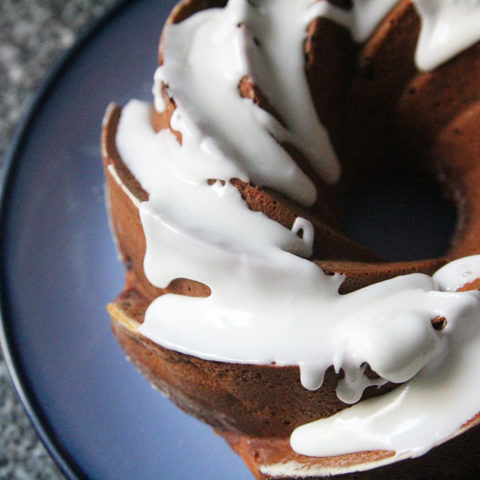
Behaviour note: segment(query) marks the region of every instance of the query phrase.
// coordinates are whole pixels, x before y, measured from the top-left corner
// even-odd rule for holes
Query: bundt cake
[[[375,0],[184,0],[173,10],[161,36],[153,105],[133,100],[123,107],[111,104],[104,119],[102,143],[109,212],[119,252],[126,267],[126,289],[108,306],[114,333],[125,352],[143,374],[181,408],[213,426],[242,457],[257,478],[312,478],[341,474],[357,479],[375,472],[375,478],[463,478],[480,472],[480,386],[477,364],[480,360],[480,103],[480,1]],[[402,180],[426,175],[456,208],[457,221],[449,249],[439,257],[420,260],[387,261],[342,233],[342,218],[349,192],[368,180],[380,182],[385,175]]]

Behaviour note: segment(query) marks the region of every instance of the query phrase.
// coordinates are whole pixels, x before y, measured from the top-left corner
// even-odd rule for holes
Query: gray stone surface
[[[3,168],[3,159],[17,124],[21,118],[40,82],[57,56],[74,41],[79,31],[101,14],[115,0],[0,0],[0,173]],[[0,355],[0,479],[5,480],[50,479],[54,480],[63,478],[37,437],[15,393],[1,354]]]

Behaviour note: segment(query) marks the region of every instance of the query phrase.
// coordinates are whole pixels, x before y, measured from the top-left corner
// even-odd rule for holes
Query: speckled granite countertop
[[[103,13],[116,0],[0,0],[0,83],[1,87],[0,100],[0,172],[3,168],[4,156],[16,127],[40,82],[47,72],[57,56],[74,41],[79,31]],[[0,479],[4,480],[49,479],[53,480],[63,478],[34,432],[12,386],[3,358],[0,352]]]

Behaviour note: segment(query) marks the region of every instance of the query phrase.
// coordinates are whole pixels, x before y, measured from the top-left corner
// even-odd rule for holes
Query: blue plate
[[[4,179],[0,221],[2,328],[1,334],[4,353],[18,392],[40,436],[66,475],[72,479],[197,479],[252,479],[251,475],[241,461],[211,429],[181,412],[148,385],[127,360],[111,334],[105,306],[121,291],[124,272],[116,257],[104,207],[103,174],[100,161],[99,140],[102,117],[108,102],[124,103],[131,98],[151,99],[152,76],[157,62],[157,48],[160,31],[173,2],[141,0],[121,3],[82,38],[50,75],[37,97],[9,155],[6,175]]]

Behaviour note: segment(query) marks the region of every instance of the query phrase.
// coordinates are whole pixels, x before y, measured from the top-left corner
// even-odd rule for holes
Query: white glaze
[[[455,291],[479,278],[480,278],[480,258],[479,254],[474,256],[464,257],[451,262],[435,273],[434,279],[442,290],[447,291]]]
[[[351,10],[347,11],[333,5],[326,1],[320,1],[321,9],[320,14],[347,28],[351,33],[353,39],[357,42],[362,42],[368,39],[381,21],[399,0],[354,0]]]
[[[415,58],[418,68],[430,71],[480,40],[480,0],[414,0],[415,5],[422,20],[422,25]]]
[[[424,454],[431,448],[453,436],[465,423],[477,414],[480,404],[480,386],[478,368],[480,345],[480,327],[478,306],[454,321],[450,316],[443,335],[449,344],[443,355],[420,371],[411,381],[399,387],[390,393],[361,402],[333,416],[300,427],[293,432],[291,439],[292,448],[306,455],[327,456],[366,450],[393,450],[397,456],[412,457]],[[476,295],[471,298],[472,305],[479,301]],[[462,323],[452,325],[452,321]]]
[[[191,278],[209,285],[213,293],[206,299],[166,294],[152,302],[139,332],[164,346],[207,359],[257,364],[298,365],[305,388],[320,388],[325,370],[332,365],[346,374],[336,391],[345,402],[356,402],[367,385],[413,380],[393,393],[371,402],[361,402],[338,416],[296,430],[291,440],[295,450],[308,455],[327,455],[371,448],[394,449],[398,455],[416,455],[451,437],[480,407],[479,391],[471,388],[474,363],[480,361],[474,347],[459,348],[466,336],[471,346],[480,342],[475,320],[479,317],[479,293],[450,291],[480,271],[478,256],[446,266],[432,278],[421,274],[402,276],[342,296],[337,293],[343,277],[328,276],[308,260],[313,242],[313,227],[304,219],[297,219],[291,231],[248,208],[228,179],[236,178],[271,187],[307,205],[317,198],[313,185],[276,141],[287,141],[301,149],[324,180],[334,182],[339,176],[338,164],[325,131],[313,111],[302,66],[302,46],[306,25],[317,15],[327,14],[326,2],[314,3],[310,0],[262,1],[260,9],[245,0],[232,0],[226,9],[201,12],[178,25],[169,26],[164,47],[165,63],[155,74],[156,107],[164,108],[159,96],[163,82],[177,103],[172,127],[182,133],[182,147],[169,130],[155,134],[150,125],[149,105],[132,101],[123,110],[116,142],[122,158],[151,198],[139,207],[147,242],[145,272],[152,283],[163,288],[175,277]],[[373,0],[357,3],[349,21],[354,36],[366,35],[392,5]],[[244,74],[253,77],[285,124],[238,95],[237,85]],[[346,422],[345,431],[351,441],[347,446],[344,435],[332,436],[328,426],[352,415],[360,412],[359,419]],[[430,408],[429,397],[420,393],[428,386],[447,398],[434,409]],[[404,425],[401,421],[409,411],[425,420],[412,422],[397,436],[391,425]],[[437,431],[438,418],[454,405],[457,413]],[[434,330],[430,321],[439,315],[447,318],[447,327],[441,331]],[[382,377],[369,381],[362,371],[366,362]],[[364,10],[364,4],[369,19],[358,18]],[[209,186],[207,179],[221,180]],[[253,38],[260,40],[261,53]],[[297,95],[286,99],[291,90]]]
[[[201,12],[178,25],[167,27],[164,46],[164,57],[170,59],[156,71],[156,98],[161,97],[161,83],[168,85],[168,93],[176,99],[177,110],[174,128],[202,138],[214,152],[215,157],[222,157],[237,168],[236,172],[212,172],[213,178],[248,178],[257,185],[272,187],[305,204],[312,204],[317,196],[314,186],[278,142],[286,142],[292,144],[305,154],[326,182],[334,182],[339,179],[340,169],[325,129],[320,123],[312,104],[304,71],[302,47],[307,25],[315,15],[308,7],[312,0],[264,2],[261,9],[241,0],[234,0],[224,9]],[[275,107],[285,126],[250,101],[238,96],[238,84],[245,75],[253,76],[255,82]],[[293,97],[289,95],[293,87],[296,93]],[[255,41],[260,42],[261,48],[255,46]],[[273,8],[276,3],[283,8]],[[239,124],[243,132],[239,136]]]
[[[415,7],[421,19],[421,29],[415,56],[415,63],[420,70],[432,70],[450,59],[460,52],[480,41],[480,0],[412,0]],[[355,41],[360,42],[367,40],[379,23],[399,0],[353,0],[353,9],[347,11],[320,0],[320,14],[347,28]]]

